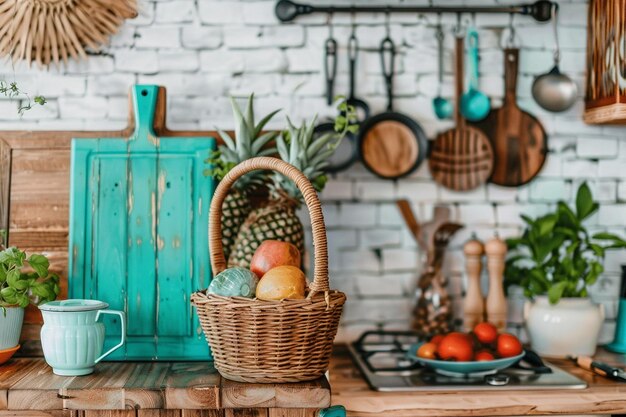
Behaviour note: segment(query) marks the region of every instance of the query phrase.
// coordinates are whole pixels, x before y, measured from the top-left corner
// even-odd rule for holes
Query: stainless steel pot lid
[[[98,300],[78,299],[69,299],[67,300],[63,300],[53,301],[40,305],[39,309],[43,311],[62,312],[76,312],[100,310],[108,308],[109,304]]]

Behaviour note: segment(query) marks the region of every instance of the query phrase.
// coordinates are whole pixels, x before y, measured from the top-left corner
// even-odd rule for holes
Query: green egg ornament
[[[207,290],[207,294],[212,294],[231,297],[240,297],[255,298],[256,288],[259,279],[256,274],[247,269],[239,267],[233,267],[223,271],[214,277]]]

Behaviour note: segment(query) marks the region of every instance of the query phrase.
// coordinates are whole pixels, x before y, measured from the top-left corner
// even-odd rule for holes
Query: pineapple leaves
[[[315,155],[324,147],[328,144],[334,139],[337,139],[335,134],[330,133],[322,136],[314,141],[307,151],[307,158],[311,158]]]
[[[258,155],[263,147],[267,144],[278,135],[278,132],[268,132],[258,137],[253,141],[251,149],[252,154]],[[270,149],[274,152],[276,150]]]
[[[241,111],[234,100],[231,96],[231,100],[233,108],[233,113],[235,120],[235,136],[237,139],[237,152],[240,162],[248,159],[251,152],[251,140],[239,140],[242,138],[251,138],[251,131],[248,127],[247,123],[245,120]]]
[[[289,152],[283,135],[279,135],[276,140],[277,148],[279,155],[283,160],[288,162],[289,160]]]
[[[281,111],[281,109],[277,109],[266,116],[260,121],[254,129],[254,133],[255,137],[259,135],[265,126],[277,113]]]
[[[254,108],[253,103],[254,97],[254,93],[252,93],[248,99],[247,104],[246,115],[246,117],[245,122],[246,120],[248,130],[254,132]]]
[[[343,138],[350,132],[354,133],[359,128],[356,124],[356,111],[354,107],[347,104],[345,98],[338,97],[338,114],[335,120],[335,132],[315,137],[317,115],[309,122],[303,121],[298,127],[287,117],[287,128],[275,139],[278,153],[282,160],[291,164],[304,173],[313,184],[318,192],[322,190],[327,181],[325,170],[330,164],[329,160],[332,156]],[[282,175],[277,174],[272,176],[273,181],[272,190],[280,195],[281,190],[300,202],[302,197],[299,191],[288,182]]]
[[[235,143],[231,137],[224,131],[216,128],[217,132],[228,148],[229,149],[236,149],[236,147]]]
[[[251,95],[248,99],[244,113],[232,96],[230,100],[232,108],[234,123],[234,138],[224,131],[216,128],[218,134],[224,144],[219,146],[219,151],[212,153],[206,161],[211,166],[204,171],[205,175],[212,176],[220,180],[235,166],[244,161],[257,156],[273,155],[277,150],[271,144],[272,140],[276,138],[278,132],[261,133],[265,125],[281,110],[276,110],[267,115],[256,125],[254,119],[254,95]],[[248,186],[256,186],[267,182],[269,174],[263,171],[256,171],[244,175],[234,186],[244,191]]]

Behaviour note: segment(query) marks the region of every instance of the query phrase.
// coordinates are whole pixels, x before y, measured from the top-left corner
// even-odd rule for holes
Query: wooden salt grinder
[[[486,303],[487,320],[494,325],[500,331],[506,330],[507,310],[507,304],[504,292],[503,285],[504,272],[507,249],[505,242],[497,237],[495,237],[485,244],[485,251],[487,258],[487,267],[489,275],[489,288]]]
[[[464,300],[464,314],[463,325],[465,331],[471,331],[476,325],[484,320],[484,315],[485,303],[480,284],[482,267],[482,257],[484,253],[484,245],[476,239],[472,239],[464,245],[464,252],[466,260],[466,268],[468,280],[467,291]]]

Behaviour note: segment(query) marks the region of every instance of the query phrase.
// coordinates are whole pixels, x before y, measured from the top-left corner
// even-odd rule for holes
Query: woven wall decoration
[[[626,0],[591,0],[589,4],[587,47],[587,78],[584,121],[591,124],[611,123],[616,124],[626,124]]]
[[[134,18],[137,14],[137,0],[0,0],[0,56],[11,56],[13,61],[24,60],[30,63],[35,62],[40,66],[47,66],[52,62],[58,65],[60,61],[67,62],[68,58],[86,58],[85,46],[96,49],[108,42],[109,36],[117,31],[125,19]]]

